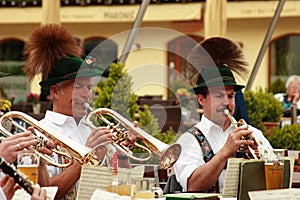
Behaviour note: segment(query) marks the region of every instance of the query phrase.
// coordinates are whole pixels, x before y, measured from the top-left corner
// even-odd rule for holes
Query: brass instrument
[[[262,158],[262,157],[264,150],[264,149],[260,143],[253,134],[251,134],[249,135],[240,139],[245,140],[253,140],[257,146],[257,151],[253,150],[251,147],[243,145],[239,148],[238,153],[241,153],[245,155],[247,157],[245,158],[252,159],[250,158],[258,159]],[[225,109],[224,112],[227,117],[228,117],[235,128],[242,127],[247,130],[248,126],[244,119],[241,119],[238,121],[231,115],[228,109]],[[246,148],[248,148],[250,153],[250,155],[246,152]]]
[[[140,161],[145,161],[149,160],[152,156],[152,150],[160,159],[159,167],[163,169],[166,169],[172,166],[177,160],[181,152],[181,146],[178,144],[169,145],[164,143],[147,133],[139,127],[135,127],[131,122],[121,115],[113,110],[106,108],[99,108],[94,110],[90,107],[88,103],[83,104],[90,112],[86,118],[87,122],[91,128],[96,128],[91,120],[93,116],[95,116],[100,119],[108,125],[108,129],[112,130],[114,136],[110,140],[113,146],[123,154],[135,160]],[[129,137],[126,130],[124,129],[131,130],[139,136],[142,141],[148,148],[145,147],[137,143],[132,143],[128,139]],[[149,154],[149,156],[145,158],[138,158],[134,156],[131,150],[136,147],[141,148]],[[123,129],[119,127],[119,124],[115,125],[105,118],[103,115],[108,115],[112,117],[122,124],[124,128]],[[131,143],[129,146],[124,146],[122,143],[124,142]]]
[[[60,150],[56,149],[50,149],[54,152],[60,155],[65,156],[69,159],[70,162],[65,164],[60,164],[55,162],[52,157],[43,154],[38,151],[40,146],[43,146],[44,141],[43,137],[37,137],[37,133],[33,133],[37,139],[37,145],[34,147],[28,147],[34,150],[36,154],[40,156],[43,159],[49,164],[58,167],[67,167],[71,165],[75,159],[81,164],[87,164],[98,165],[99,161],[94,157],[94,151],[90,148],[89,148],[71,140],[63,135],[52,130],[42,124],[38,121],[32,117],[24,113],[17,111],[11,111],[6,113],[0,117],[0,132],[2,133],[7,137],[14,135],[10,131],[5,128],[5,124],[9,123],[25,132],[26,130],[24,127],[19,125],[14,119],[19,119],[26,123],[26,125],[31,126],[38,131],[44,136],[49,139],[57,143],[57,146],[65,150],[66,153]]]
[[[34,188],[34,183],[28,179],[26,177],[23,173],[17,170],[16,170],[10,165],[1,157],[0,158],[0,169],[2,169],[2,173],[3,172],[14,178],[15,182],[22,187],[25,191],[31,195],[32,195]]]

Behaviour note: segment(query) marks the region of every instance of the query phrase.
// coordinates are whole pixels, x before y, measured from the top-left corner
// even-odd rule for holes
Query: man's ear
[[[204,105],[204,101],[205,99],[203,95],[202,94],[198,94],[197,97],[198,102],[202,107]]]
[[[50,88],[50,93],[55,99],[59,98],[60,88],[56,85],[52,85]]]

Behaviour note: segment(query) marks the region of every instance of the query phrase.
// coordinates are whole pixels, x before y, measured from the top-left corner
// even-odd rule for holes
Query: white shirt
[[[5,194],[4,193],[2,189],[2,187],[0,187],[0,200],[6,200],[7,199]],[[0,172],[0,178],[1,180],[4,176],[4,173],[2,172]]]
[[[87,125],[84,116],[80,121],[78,125],[77,126],[76,122],[73,117],[67,116],[62,114],[47,110],[45,117],[45,118],[40,121],[41,123],[58,133],[62,134],[66,137],[76,142],[85,146],[87,139],[91,132],[91,128]],[[62,172],[62,168],[58,168],[53,166],[48,166],[48,169],[51,177],[59,174]],[[54,158],[56,162],[60,163],[58,154],[54,154]],[[77,181],[76,185],[76,189],[78,192],[79,181]]]
[[[1,187],[0,188],[0,200],[6,200],[7,199]]]
[[[184,191],[187,191],[187,181],[195,169],[205,164],[201,148],[195,136],[189,132],[185,132],[178,140],[177,143],[181,145],[181,154],[179,158],[173,167],[175,172],[177,181],[180,183]],[[209,120],[203,115],[201,121],[195,125],[199,130],[203,133],[211,147],[214,153],[216,155],[225,144],[227,140],[229,134],[234,128],[233,124],[224,132],[220,127]],[[258,140],[262,142],[262,146],[267,149],[272,149],[272,147],[267,139],[263,135],[261,131],[251,126],[247,129],[253,130],[253,133]],[[219,177],[219,182],[220,192],[222,192],[224,185],[226,170],[223,170]]]

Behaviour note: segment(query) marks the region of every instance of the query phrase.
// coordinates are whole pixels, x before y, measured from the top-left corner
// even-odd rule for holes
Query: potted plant
[[[281,128],[277,128],[273,130],[273,135],[268,138],[273,148],[283,149],[290,150],[297,152],[298,150],[298,157],[295,158],[294,168],[294,172],[300,172],[300,156],[299,152],[300,148],[300,124],[292,124],[290,125],[286,125]]]
[[[6,113],[4,112],[8,112],[12,109],[11,108],[12,105],[10,101],[4,98],[1,98],[0,101],[0,111]]]
[[[31,94],[28,94],[26,98],[27,102],[28,103],[32,104],[33,110],[33,111],[35,114],[39,113],[40,109],[40,103],[39,105],[40,98],[39,94],[33,93],[29,93]]]
[[[300,150],[300,124],[292,124],[290,125],[286,125],[281,128],[277,128],[273,130],[273,135],[272,135],[268,138],[270,142],[274,149],[275,148],[285,149],[292,150]]]
[[[275,98],[273,94],[266,89],[259,88],[257,91],[245,91],[244,93],[244,97],[247,111],[251,125],[252,125],[261,130],[266,135],[272,135],[272,130],[280,125],[280,121],[283,115],[283,112],[282,103]]]

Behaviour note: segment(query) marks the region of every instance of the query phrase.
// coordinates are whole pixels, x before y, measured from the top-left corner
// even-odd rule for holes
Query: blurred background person
[[[300,101],[299,97],[300,89],[300,76],[296,75],[291,75],[286,82],[286,95],[284,95],[282,103],[283,103],[284,113],[284,117],[291,117],[291,108],[292,106],[296,106],[297,110],[297,116],[300,115]]]

